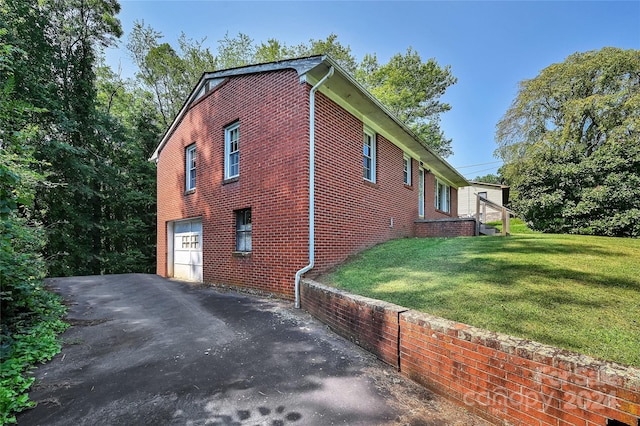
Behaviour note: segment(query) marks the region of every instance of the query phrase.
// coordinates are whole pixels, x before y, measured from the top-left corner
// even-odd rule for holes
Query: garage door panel
[[[190,253],[190,264],[201,266],[203,264],[202,257],[202,252],[198,251],[198,252],[193,251],[191,252]]]
[[[191,255],[190,251],[182,250],[176,250],[175,253],[174,258],[174,262],[177,264],[190,264],[191,262]]]
[[[176,264],[178,263],[174,264],[174,278],[189,280],[191,279],[191,265],[185,264]]]
[[[177,236],[179,234],[191,232],[191,227],[192,222],[187,221],[183,221],[181,222],[176,222],[175,225],[174,231]]]
[[[183,221],[175,222],[174,227],[174,251],[173,255],[174,267],[174,277],[187,280],[196,281],[202,281],[203,277],[202,270],[203,261],[201,241],[202,241],[202,224],[200,220],[195,220],[191,221]]]
[[[203,278],[202,273],[202,268],[201,266],[191,265],[191,280],[195,281],[202,282]]]

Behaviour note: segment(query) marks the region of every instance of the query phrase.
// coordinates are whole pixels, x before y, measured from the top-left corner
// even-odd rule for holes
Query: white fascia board
[[[449,182],[452,187],[468,186],[468,181],[452,166],[425,144],[401,121],[394,115],[338,64],[330,58],[325,56],[324,64],[309,70],[306,74],[301,76],[301,83],[315,84],[325,70],[332,66],[336,69],[335,75],[324,84],[319,90],[320,91],[361,121],[368,127],[380,134],[417,160],[424,163],[425,169],[429,169]]]

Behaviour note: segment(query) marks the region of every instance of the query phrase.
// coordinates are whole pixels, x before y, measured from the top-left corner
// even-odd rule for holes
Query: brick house
[[[157,218],[157,273],[162,276],[247,288],[288,298],[297,297],[298,282],[303,273],[316,274],[326,271],[357,252],[390,239],[425,235],[422,226],[429,227],[431,234],[456,235],[473,235],[474,223],[457,219],[457,188],[469,184],[457,171],[423,144],[406,126],[393,116],[359,84],[328,56],[310,57],[205,73],[161,141],[151,159],[157,162],[158,213]]]

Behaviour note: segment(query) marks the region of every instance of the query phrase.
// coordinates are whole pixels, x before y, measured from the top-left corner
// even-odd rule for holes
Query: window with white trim
[[[196,147],[195,143],[185,148],[185,156],[186,160],[185,167],[185,190],[188,191],[194,190],[196,186]]]
[[[227,179],[239,176],[239,122],[225,128],[225,179]]]
[[[419,217],[424,217],[425,213],[425,176],[425,172],[423,167],[419,167],[418,178],[419,176],[418,191],[419,189],[418,200],[419,204],[418,209]]]
[[[236,211],[236,252],[252,252],[252,229],[251,208]]]
[[[451,212],[450,211],[450,186],[436,178],[435,187],[435,208],[440,211],[447,213]]]
[[[375,133],[367,129],[364,130],[363,155],[363,173],[364,179],[369,180],[367,181],[375,182],[376,172],[376,137]]]
[[[406,154],[404,154],[403,159],[403,178],[404,184],[409,185],[411,185],[411,172],[412,174],[411,166],[412,160],[411,162],[411,157]]]

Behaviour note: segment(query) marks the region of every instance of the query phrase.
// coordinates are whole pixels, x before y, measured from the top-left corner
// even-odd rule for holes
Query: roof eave
[[[469,180],[469,184],[471,185],[486,186],[494,187],[503,189],[505,188],[509,188],[509,186],[508,185],[498,184],[489,183],[485,182],[481,182],[477,181]]]
[[[403,145],[417,155],[425,167],[446,180],[455,187],[468,186],[468,181],[452,166],[429,147],[403,122],[392,113],[336,62],[331,58],[325,55],[323,63],[309,70],[303,77],[313,84],[323,76],[332,65],[336,71],[335,75],[325,82],[319,90],[332,98],[341,100],[340,104],[344,106],[352,106],[350,112],[392,141]]]

